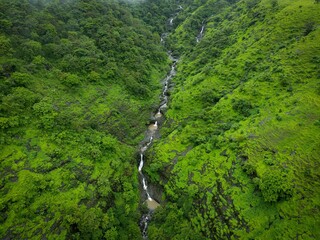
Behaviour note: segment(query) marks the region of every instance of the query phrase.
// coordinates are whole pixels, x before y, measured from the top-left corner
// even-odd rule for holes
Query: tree
[[[20,112],[32,106],[38,99],[38,95],[26,88],[22,87],[17,87],[13,89],[12,93],[7,95],[8,96],[3,97],[3,101],[2,105],[5,111],[6,111],[11,114],[15,114]]]
[[[13,51],[11,47],[10,39],[3,35],[0,35],[0,55],[5,56],[6,56],[10,55]]]
[[[42,47],[41,43],[33,40],[28,40],[30,41],[23,42],[23,43],[18,54],[20,56],[24,59],[28,61],[30,61],[36,56],[41,54]]]
[[[246,117],[250,116],[251,115],[250,110],[253,108],[250,102],[246,100],[242,99],[236,100],[238,99],[233,99],[232,102],[232,108],[239,113]]]
[[[81,82],[80,78],[75,74],[66,74],[66,75],[63,79],[62,77],[62,82],[65,86],[70,87],[74,87],[78,86]]]

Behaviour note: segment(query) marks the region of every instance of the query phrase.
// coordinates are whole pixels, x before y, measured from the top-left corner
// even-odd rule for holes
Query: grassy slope
[[[319,133],[320,103],[319,68],[320,42],[319,15],[320,5],[311,1],[276,1],[263,0],[254,5],[249,5],[254,1],[239,1],[236,5],[222,9],[220,16],[213,10],[214,15],[206,19],[206,29],[204,39],[190,51],[183,50],[168,113],[167,125],[168,129],[163,129],[163,138],[155,145],[150,153],[152,161],[148,166],[148,172],[152,180],[160,180],[165,187],[164,195],[168,202],[155,216],[155,220],[150,229],[150,236],[156,237],[172,219],[164,219],[162,215],[182,211],[179,221],[191,224],[194,230],[207,238],[226,238],[238,236],[242,239],[287,239],[296,238],[307,239],[320,237],[319,224],[319,158],[320,140]],[[191,35],[188,41],[186,31],[192,31],[187,21],[179,27],[173,37],[178,42],[174,45],[181,53],[181,47],[196,36]],[[171,237],[181,237],[182,231],[178,227],[166,233]],[[203,12],[200,7],[193,15]]]
[[[5,11],[1,16],[1,22],[10,22],[7,29],[1,28],[0,41],[7,49],[0,58],[1,99],[0,106],[0,238],[31,239],[45,238],[50,239],[140,239],[141,235],[138,224],[140,216],[138,207],[140,199],[138,177],[135,154],[137,145],[141,141],[150,113],[158,103],[161,89],[159,81],[167,70],[167,56],[160,44],[160,36],[153,35],[141,21],[133,18],[127,10],[115,3],[106,4],[99,1],[91,1],[87,5],[81,1],[63,5],[53,5],[48,8],[43,6],[38,9],[26,2],[2,0],[1,5]],[[51,27],[55,29],[52,41],[44,38],[43,27],[52,22]],[[103,37],[113,31],[124,31],[127,35],[120,39],[120,35],[112,34],[107,37]],[[31,42],[38,46],[39,51],[32,55],[32,47],[24,47]],[[90,19],[101,23],[94,25],[96,32],[91,26],[85,29]],[[19,20],[24,16],[28,19],[28,23]],[[122,48],[121,52],[115,52],[117,47]],[[79,63],[87,68],[79,68]],[[86,16],[92,10],[90,18]],[[141,93],[141,88],[147,91]],[[146,75],[147,82],[143,82]]]

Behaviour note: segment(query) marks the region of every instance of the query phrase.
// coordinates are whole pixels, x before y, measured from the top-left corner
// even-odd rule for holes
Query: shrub
[[[251,115],[250,110],[253,108],[250,102],[246,100],[242,99],[238,99],[240,100],[233,100],[232,102],[232,106],[233,110],[234,110],[246,117],[250,116]]]
[[[285,199],[292,196],[292,189],[289,177],[288,176],[285,172],[278,169],[271,169],[271,171],[269,171],[265,172],[260,180],[259,187],[262,193],[263,197],[266,202],[276,202],[282,199]]]

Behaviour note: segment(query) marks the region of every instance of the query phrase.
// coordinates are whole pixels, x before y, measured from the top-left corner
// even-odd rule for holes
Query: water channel
[[[205,20],[204,22],[203,20],[201,29],[197,37],[196,36],[196,41],[198,44],[201,40],[203,36],[205,28]]]
[[[141,231],[144,239],[147,239],[147,231],[148,223],[151,219],[153,211],[160,205],[151,195],[148,189],[148,185],[147,180],[143,172],[143,168],[145,161],[145,157],[144,153],[148,150],[154,139],[158,136],[159,126],[159,122],[162,122],[164,118],[164,113],[167,107],[168,101],[168,95],[169,87],[171,80],[176,74],[176,65],[178,60],[172,56],[169,51],[169,56],[172,62],[171,69],[170,71],[163,81],[163,88],[162,93],[160,97],[161,102],[157,110],[153,114],[152,119],[154,119],[154,122],[148,126],[145,140],[141,144],[139,152],[140,152],[140,158],[138,167],[139,175],[145,197],[145,202],[149,210],[149,212],[143,215],[140,222]]]
[[[148,188],[148,183],[146,177],[143,172],[143,169],[145,161],[145,153],[153,142],[155,138],[159,137],[159,128],[161,124],[164,120],[164,115],[166,110],[168,106],[168,100],[170,85],[172,79],[176,74],[176,66],[178,59],[173,56],[171,51],[169,51],[168,55],[172,63],[171,65],[171,69],[163,80],[162,83],[163,87],[162,89],[162,93],[160,96],[160,104],[155,112],[152,113],[151,119],[152,119],[151,123],[148,127],[146,132],[145,139],[140,143],[139,154],[140,155],[138,167],[140,181],[143,193],[143,200],[146,204],[148,208],[148,213],[142,215],[140,222],[140,226],[143,238],[148,239],[147,231],[148,225],[152,217],[153,211],[161,204],[156,200],[155,200]],[[183,9],[182,6],[179,6],[176,12],[168,21],[168,29],[171,29],[173,26],[173,22],[177,14]],[[164,44],[168,33],[163,33],[161,36],[161,44]]]

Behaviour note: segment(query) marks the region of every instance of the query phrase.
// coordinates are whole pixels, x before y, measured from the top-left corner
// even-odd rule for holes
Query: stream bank
[[[168,105],[168,92],[170,88],[170,84],[172,79],[176,74],[176,66],[178,59],[174,58],[169,51],[169,56],[172,62],[171,69],[167,75],[162,82],[163,86],[163,90],[160,99],[160,104],[158,108],[152,115],[151,119],[151,123],[148,127],[145,136],[144,140],[140,143],[139,152],[139,160],[138,169],[142,195],[142,200],[146,205],[148,209],[148,213],[142,215],[140,222],[140,226],[142,234],[144,239],[148,239],[147,232],[148,224],[152,217],[152,214],[155,209],[160,206],[161,200],[161,190],[154,186],[150,187],[148,183],[147,179],[143,172],[143,168],[146,160],[145,157],[145,153],[149,148],[155,139],[160,137],[159,132],[159,128],[161,127],[161,123],[165,121],[165,112]]]
[[[160,96],[160,103],[158,107],[152,114],[150,119],[150,123],[147,128],[144,140],[140,143],[138,157],[138,166],[140,186],[141,196],[141,202],[147,206],[148,212],[143,214],[140,220],[140,227],[143,239],[148,239],[147,229],[153,213],[156,208],[160,206],[162,198],[162,189],[155,184],[149,184],[147,178],[143,172],[143,168],[146,160],[145,153],[150,147],[155,139],[160,138],[159,128],[165,120],[165,113],[168,106],[169,95],[169,91],[171,87],[171,82],[172,78],[176,75],[176,66],[179,59],[174,57],[171,51],[168,51],[168,56],[172,63],[171,68],[166,77],[162,81],[162,92]],[[179,5],[177,11],[171,16],[167,22],[168,31],[172,30],[175,17],[176,17],[183,8]],[[161,34],[161,38],[160,43],[165,44],[169,32],[164,32],[166,33]]]

